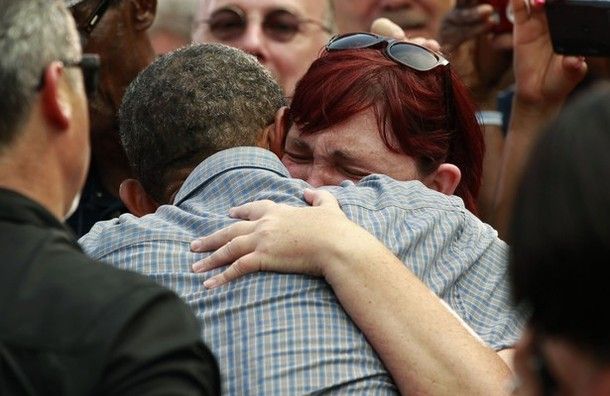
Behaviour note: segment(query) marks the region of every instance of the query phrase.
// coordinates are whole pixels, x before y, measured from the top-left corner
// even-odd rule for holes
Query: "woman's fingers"
[[[372,33],[393,38],[402,41],[407,39],[402,28],[398,25],[392,21],[387,18],[378,18],[373,21],[370,29]]]
[[[191,251],[196,252],[205,252],[217,249],[237,237],[243,235],[253,232],[255,225],[253,222],[245,221],[241,221],[232,224],[205,237],[201,237],[191,242]]]
[[[218,287],[233,280],[237,279],[245,275],[253,272],[257,272],[261,270],[261,261],[256,259],[257,255],[253,252],[242,257],[231,264],[226,270],[221,273],[211,277],[203,283],[204,287],[211,289]]]
[[[230,209],[229,211],[229,215],[234,218],[238,218],[244,220],[257,220],[264,216],[268,211],[280,205],[273,202],[269,200],[261,200],[244,204]]]
[[[304,195],[305,201],[312,206],[323,206],[329,208],[335,208],[339,209],[340,207],[336,198],[329,192],[325,190],[304,189]]]
[[[255,237],[251,233],[243,236],[239,236],[229,240],[214,252],[205,258],[193,264],[192,268],[194,272],[203,272],[232,263],[246,255],[253,252],[256,248],[257,242]]]

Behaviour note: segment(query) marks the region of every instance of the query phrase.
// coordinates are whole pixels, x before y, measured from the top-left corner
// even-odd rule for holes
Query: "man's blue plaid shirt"
[[[189,267],[204,255],[190,253],[190,241],[224,227],[235,220],[228,217],[228,208],[256,200],[267,199],[292,205],[304,206],[303,191],[308,185],[300,180],[290,179],[287,170],[270,151],[245,147],[222,151],[202,162],[189,176],[177,194],[175,204],[160,207],[156,213],[139,218],[126,214],[117,219],[99,223],[79,241],[85,250],[93,257],[120,268],[137,271],[174,290],[189,303],[201,320],[203,338],[218,359],[222,374],[224,394],[281,395],[309,394],[324,391],[369,395],[397,394],[396,389],[376,354],[343,310],[325,281],[307,276],[266,273],[251,274],[218,289],[206,290],[202,284],[204,279],[223,270],[217,269],[207,274],[193,274]],[[496,232],[467,211],[459,198],[446,196],[426,188],[419,182],[398,182],[382,175],[370,175],[358,183],[344,182],[341,187],[329,187],[348,217],[365,228],[382,241],[433,291],[447,302],[453,309],[484,341],[497,350],[512,346],[518,338],[523,324],[523,317],[511,307],[507,274],[507,245],[498,238]]]

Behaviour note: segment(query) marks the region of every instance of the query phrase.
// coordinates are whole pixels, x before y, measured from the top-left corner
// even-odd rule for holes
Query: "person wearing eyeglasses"
[[[136,274],[118,270],[92,260],[82,252],[63,220],[74,207],[75,198],[84,184],[90,157],[89,122],[86,93],[95,93],[95,77],[99,64],[98,56],[82,53],[74,21],[61,0],[0,0],[0,88],[0,302],[0,395],[139,395],[150,394],[219,395],[220,380],[216,360],[200,339],[199,324],[189,307],[174,293]]]
[[[320,52],[335,30],[334,15],[331,0],[200,0],[193,31],[193,41],[198,43],[211,42],[221,43],[236,47],[256,56],[259,61],[268,68],[277,79],[287,96],[291,97],[297,82]]]
[[[75,19],[84,52],[99,55],[101,63],[98,88],[90,100],[92,161],[79,206],[74,214],[66,221],[78,237],[86,233],[95,222],[116,217],[127,211],[119,198],[119,185],[123,179],[130,177],[129,167],[119,140],[117,114],[124,90],[137,74],[149,64],[156,56],[147,33],[154,20],[156,11],[156,0],[63,0]]]

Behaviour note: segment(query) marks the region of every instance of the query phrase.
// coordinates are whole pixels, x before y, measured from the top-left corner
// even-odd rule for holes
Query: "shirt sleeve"
[[[125,395],[220,395],[220,377],[217,362],[212,354],[202,341],[197,320],[187,305],[176,294],[168,292],[155,297],[133,315],[118,335],[110,351],[109,363],[103,374],[100,394]]]

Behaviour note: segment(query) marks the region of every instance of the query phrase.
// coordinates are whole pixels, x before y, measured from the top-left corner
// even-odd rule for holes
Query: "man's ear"
[[[123,203],[132,214],[137,217],[141,217],[147,214],[154,213],[160,205],[151,197],[147,193],[139,181],[135,179],[126,179],[120,184],[119,195]]]
[[[140,31],[144,31],[148,30],[153,23],[155,18],[157,6],[157,0],[131,0],[131,13],[132,17],[133,25],[135,29]]]
[[[432,189],[447,195],[453,195],[461,179],[461,172],[457,166],[449,163],[442,163],[435,172],[426,178],[426,185]]]
[[[62,83],[65,88],[65,82],[61,83],[61,79],[65,71],[59,62],[53,62],[44,70],[41,91],[41,102],[43,114],[47,121],[56,127],[57,129],[64,130],[68,128],[72,117],[72,110],[68,95],[62,88]]]
[[[275,121],[273,125],[273,129],[269,133],[268,139],[269,145],[270,150],[276,154],[280,158],[284,155],[284,147],[286,136],[288,132],[288,124],[287,120],[288,114],[288,107],[282,106],[276,113]]]

